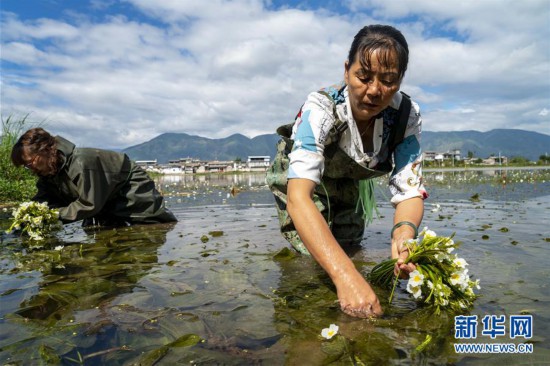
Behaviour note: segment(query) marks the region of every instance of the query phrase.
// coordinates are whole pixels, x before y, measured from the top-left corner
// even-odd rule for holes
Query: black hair
[[[408,65],[408,55],[409,53],[407,41],[401,32],[392,26],[386,25],[369,25],[362,28],[355,36],[349,51],[348,58],[348,70],[359,55],[360,55],[359,61],[364,69],[370,69],[370,59],[373,52],[379,50],[379,60],[381,64],[388,65],[391,52],[396,51],[398,62],[398,72],[401,79],[404,75]]]

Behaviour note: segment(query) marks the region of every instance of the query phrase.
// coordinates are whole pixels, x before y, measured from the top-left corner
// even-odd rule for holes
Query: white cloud
[[[250,136],[274,132],[277,126],[291,120],[309,92],[339,81],[343,75],[343,65],[353,36],[364,24],[390,22],[403,31],[410,44],[411,62],[402,88],[421,104],[426,130],[486,130],[494,128],[524,128],[550,134],[550,126],[545,119],[550,91],[550,55],[540,50],[549,48],[550,31],[545,22],[550,12],[544,1],[531,1],[529,6],[513,1],[465,1],[454,4],[436,1],[347,1],[348,5],[357,11],[342,14],[288,7],[269,11],[260,0],[214,1],[207,2],[168,0],[164,1],[128,0],[143,17],[112,13],[98,19],[81,12],[53,19],[22,20],[15,14],[2,13],[2,59],[10,64],[2,73],[2,115],[29,113],[37,121],[46,120],[47,129],[66,136],[82,146],[123,147],[143,142],[165,132],[182,132],[215,138],[240,133]],[[111,2],[94,1],[94,8],[109,11]],[[412,20],[395,24],[400,17]]]

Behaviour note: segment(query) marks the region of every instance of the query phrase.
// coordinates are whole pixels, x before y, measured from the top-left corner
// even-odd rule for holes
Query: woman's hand
[[[391,252],[392,258],[397,260],[394,270],[395,275],[401,278],[408,278],[410,272],[414,271],[416,267],[414,263],[405,263],[410,254],[406,244],[408,240],[413,239],[417,233],[414,228],[409,225],[402,225],[392,230],[391,247]],[[414,197],[401,202],[397,204],[394,220],[394,225],[400,222],[407,222],[419,226],[423,216],[424,208],[424,203],[422,198],[418,197]]]
[[[345,313],[353,317],[366,318],[374,317],[382,315],[383,311],[381,307],[377,296],[368,283],[358,271],[354,268],[347,273],[343,273],[333,281],[337,288],[337,293],[341,309]]]
[[[399,240],[392,240],[392,258],[397,259],[394,270],[394,274],[402,278],[408,278],[409,274],[416,269],[415,263],[405,263],[409,255],[409,250],[405,243],[407,242],[401,238],[397,239]]]

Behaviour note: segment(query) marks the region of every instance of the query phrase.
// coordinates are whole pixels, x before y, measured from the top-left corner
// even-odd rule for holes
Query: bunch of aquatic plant
[[[42,203],[32,201],[28,202],[23,202],[12,211],[13,221],[8,231],[9,232],[15,230],[27,235],[33,240],[42,240],[56,230],[60,229],[62,225],[59,219],[59,211],[55,209],[50,209],[46,203]]]
[[[458,312],[463,311],[471,307],[477,296],[473,289],[479,289],[479,279],[475,281],[471,279],[467,269],[468,263],[463,259],[452,253],[460,244],[453,240],[454,234],[448,237],[440,236],[425,227],[417,239],[408,240],[405,244],[409,250],[409,256],[405,262],[416,264],[416,270],[410,273],[406,289],[414,298],[428,306],[433,306],[437,314],[443,308]],[[376,265],[368,275],[369,281],[376,285],[388,287],[393,286],[390,298],[390,304],[399,276],[394,276],[394,270],[396,259],[391,259]]]

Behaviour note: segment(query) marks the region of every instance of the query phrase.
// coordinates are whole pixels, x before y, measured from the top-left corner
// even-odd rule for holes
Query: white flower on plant
[[[406,288],[407,292],[411,293],[415,299],[418,299],[422,294],[421,290],[421,286],[416,286],[412,285],[409,281]]]
[[[456,245],[455,244],[455,243],[452,239],[448,239],[446,242],[446,246],[448,247]]]
[[[446,247],[448,248],[446,249],[448,254],[452,253],[453,252],[455,248],[451,246],[450,247]]]
[[[55,249],[53,250],[60,251],[65,247],[62,245],[60,245],[53,248]]]
[[[331,339],[332,337],[338,333],[339,328],[338,326],[334,324],[330,324],[329,328],[324,328],[321,333],[322,334],[320,335],[326,339]]]
[[[414,287],[423,285],[424,275],[417,270],[413,270],[409,275],[409,279],[408,284]]]
[[[433,283],[431,282],[433,281],[427,280],[426,282],[427,286],[429,289],[433,289],[434,287]]]
[[[449,259],[449,256],[446,254],[442,253],[438,253],[433,256],[440,262],[444,262],[444,261]]]
[[[479,290],[480,288],[480,280],[478,279],[477,278],[474,282],[473,280],[472,287],[474,287]]]
[[[425,232],[424,233],[424,237],[427,238],[431,237],[435,237],[438,235],[435,232],[426,228]]]
[[[449,279],[449,281],[452,285],[457,286],[464,290],[468,287],[469,279],[468,271],[469,270],[465,269],[464,270],[458,271],[452,273]]]
[[[39,234],[35,232],[30,231],[28,232],[30,237],[31,237],[31,239],[39,241],[44,239],[43,238],[40,234]]]
[[[457,257],[453,261],[454,266],[460,268],[465,268],[468,264],[465,259]]]

